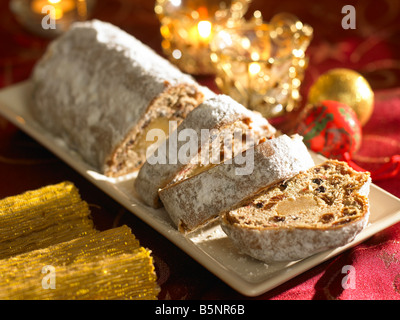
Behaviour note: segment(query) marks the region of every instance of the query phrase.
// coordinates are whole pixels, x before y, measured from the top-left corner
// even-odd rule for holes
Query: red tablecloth
[[[269,1],[253,0],[249,12],[259,9],[267,21],[275,12],[290,11],[314,28],[314,38],[307,53],[311,59],[302,88],[304,98],[312,82],[324,71],[337,67],[350,68],[363,74],[370,83],[375,93],[374,112],[370,120],[363,128],[363,143],[361,149],[355,156],[355,161],[366,169],[374,170],[383,164],[391,155],[400,154],[400,7],[399,1],[332,1],[328,3],[313,1]],[[91,184],[64,163],[4,119],[0,118],[0,198],[66,180],[74,182],[80,190],[83,198],[90,203],[96,228],[102,230],[126,223],[143,245],[152,249],[161,288],[160,299],[240,299],[244,298],[159,234]],[[367,241],[312,269],[255,299],[400,299],[400,223],[375,235]],[[48,42],[25,31],[15,20],[9,10],[7,1],[1,1],[0,9],[0,89],[28,78],[34,64],[42,54]],[[97,2],[94,17],[117,25],[160,52],[159,24],[153,10],[155,1],[133,0],[103,0]],[[356,30],[344,30],[341,26],[342,15],[341,10],[347,3],[356,7]],[[400,197],[400,175],[393,178],[374,182],[392,194]],[[355,268],[355,287],[344,289],[341,283],[344,276],[342,269],[346,264]],[[215,89],[213,79],[200,77],[199,81]]]

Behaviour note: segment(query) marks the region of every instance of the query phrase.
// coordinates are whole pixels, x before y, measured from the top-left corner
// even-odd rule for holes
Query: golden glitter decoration
[[[309,91],[308,100],[309,104],[316,104],[324,100],[334,100],[348,105],[354,110],[362,126],[365,125],[372,115],[374,104],[374,94],[369,84],[365,78],[353,70],[342,68],[337,69],[333,69],[321,75],[311,87]]]
[[[62,300],[133,299],[156,299],[160,290],[156,281],[156,276],[150,251],[140,246],[138,241],[126,225],[116,228],[79,238],[42,249],[29,252],[6,259],[0,260],[0,299],[19,300],[39,300],[52,299]],[[53,272],[53,289],[49,275]],[[53,270],[49,272],[42,272],[47,268]]]
[[[308,62],[305,52],[313,36],[313,30],[311,26],[302,23],[296,16],[286,13],[278,13],[268,22],[264,20],[260,11],[254,11],[253,18],[237,26],[222,29],[215,35],[210,43],[210,58],[214,65],[216,74],[215,82],[222,93],[228,95],[248,108],[259,112],[268,119],[283,116],[297,109],[301,100],[300,89]]]
[[[64,182],[56,185],[52,185],[0,200],[0,300],[65,300],[156,299],[160,290],[150,250],[143,248],[127,226],[123,226],[100,232],[95,229],[91,218],[88,204],[82,200],[76,187],[70,182]]]
[[[209,44],[217,30],[227,26],[241,23],[242,17],[246,12],[251,0],[156,0],[154,10],[160,22],[160,31],[162,38],[161,46],[164,53],[169,60],[180,68],[184,72],[197,75],[207,75],[214,74],[214,69],[210,59]]]
[[[5,198],[0,201],[0,259],[49,246],[58,243],[71,240],[78,237],[94,233],[95,231],[90,215],[90,211],[87,203],[82,200],[76,187],[70,182],[63,182],[58,184],[48,186],[35,190],[26,192],[22,194]]]

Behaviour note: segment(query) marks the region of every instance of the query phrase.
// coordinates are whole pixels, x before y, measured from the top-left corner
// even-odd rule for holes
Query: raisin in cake
[[[75,23],[71,29],[50,44],[45,54],[34,68],[32,79],[34,84],[33,101],[31,108],[34,117],[51,133],[63,139],[70,148],[78,152],[86,162],[99,171],[109,176],[118,176],[133,171],[144,163],[148,145],[145,139],[146,132],[155,128],[168,132],[168,121],[172,119],[180,122],[196,106],[203,101],[205,94],[212,96],[212,92],[196,83],[191,77],[180,72],[177,68],[134,37],[115,26],[96,20]]]
[[[228,159],[257,143],[263,137],[269,138],[275,135],[276,131],[265,118],[258,113],[249,110],[226,95],[218,95],[208,99],[192,111],[188,115],[178,127],[175,133],[162,143],[154,153],[141,168],[135,183],[136,191],[145,203],[149,206],[157,208],[162,206],[158,191],[168,185],[187,178],[208,169],[224,160]],[[191,158],[185,162],[171,159],[171,154],[175,155],[188,143],[187,139],[179,139],[180,135],[189,129],[197,139],[195,147],[195,154],[190,154]],[[225,151],[224,143],[227,137],[232,137],[232,143],[234,147]],[[152,160],[162,151],[166,159],[163,163]],[[235,138],[240,140],[235,143]],[[216,155],[214,150],[219,150]]]
[[[289,178],[312,167],[314,163],[300,136],[296,135],[291,138],[285,135],[267,140],[231,159],[189,178],[166,187],[159,192],[161,201],[172,220],[181,232],[191,231],[217,217],[220,212],[225,211],[269,185]]]
[[[370,173],[357,172],[351,168],[344,162],[329,160],[292,178],[269,187],[243,204],[221,215],[221,225],[223,229],[241,251],[257,259],[267,262],[293,260],[304,258],[326,249],[342,246],[353,240],[358,233],[366,226],[369,216],[369,202],[368,197],[370,181]]]

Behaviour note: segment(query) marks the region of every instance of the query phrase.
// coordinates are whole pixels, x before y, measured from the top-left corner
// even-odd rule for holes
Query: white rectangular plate
[[[119,179],[110,179],[97,172],[87,165],[76,153],[72,151],[61,141],[53,137],[43,128],[34,121],[28,107],[31,102],[30,96],[32,87],[31,81],[26,81],[0,90],[0,113],[6,118],[55,154],[87,179],[160,233],[241,294],[249,296],[256,296],[262,294],[324,261],[364,241],[376,233],[400,221],[400,200],[375,185],[371,185],[370,199],[371,207],[370,224],[357,236],[354,241],[343,247],[325,251],[302,260],[282,263],[267,264],[238,253],[218,224],[210,225],[200,230],[185,236],[176,230],[164,209],[155,210],[142,204],[136,195],[133,185],[136,174]],[[316,163],[321,162],[322,158],[313,154]]]

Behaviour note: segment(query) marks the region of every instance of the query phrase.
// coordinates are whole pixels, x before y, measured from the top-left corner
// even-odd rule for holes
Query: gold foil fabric
[[[87,204],[81,200],[77,189],[72,183],[66,182],[25,193],[21,195],[4,199],[0,203],[0,221],[2,233],[2,258],[0,262],[0,300],[40,300],[51,299],[56,300],[141,299],[156,299],[160,289],[157,283],[157,279],[150,250],[143,248],[127,226],[123,226],[100,232],[95,229],[89,217],[89,210]],[[63,237],[56,233],[61,232]],[[7,232],[2,230],[14,230]]]
[[[93,222],[90,217],[90,211],[87,203],[82,200],[76,187],[70,182],[63,182],[58,184],[44,187],[36,190],[26,192],[17,196],[13,196],[0,200],[0,259],[2,259],[25,252],[42,248],[61,242],[66,241],[95,232]]]

